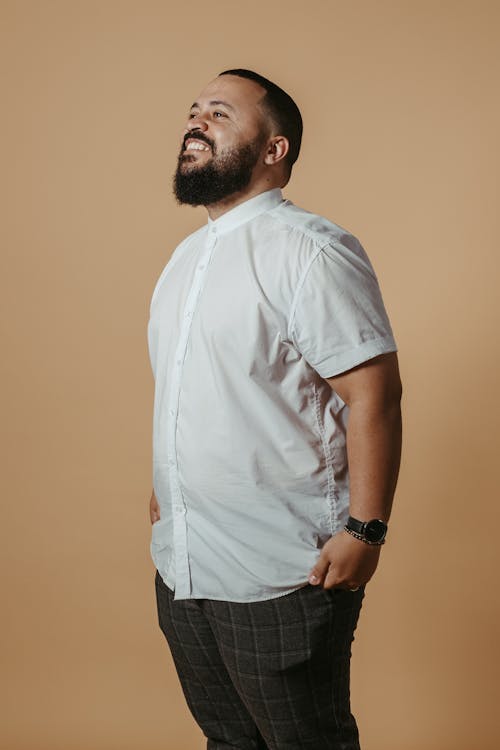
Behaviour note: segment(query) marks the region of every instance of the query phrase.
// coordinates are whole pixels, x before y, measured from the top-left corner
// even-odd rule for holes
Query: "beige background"
[[[205,744],[187,712],[156,619],[147,514],[149,492],[152,383],[145,340],[150,293],[176,242],[206,219],[203,210],[176,207],[169,184],[187,108],[204,84],[227,66],[252,67],[278,82],[296,97],[306,119],[303,152],[286,196],[344,225],[360,237],[374,262],[398,339],[405,386],[405,452],[391,532],[378,575],[370,586],[355,646],[352,694],[365,750],[493,750],[498,748],[498,401],[498,259],[499,2],[360,1],[212,2],[4,0],[1,5],[2,107],[2,347],[3,507],[1,528],[3,709],[7,712],[0,740],[2,750],[200,750]]]

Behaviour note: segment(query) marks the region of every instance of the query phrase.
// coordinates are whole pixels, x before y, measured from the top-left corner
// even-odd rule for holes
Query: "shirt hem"
[[[294,592],[311,584],[306,581],[305,582],[289,589],[268,595],[269,596],[263,596],[240,599],[219,597],[220,596],[202,595],[193,594],[190,596],[182,596],[177,599],[177,601],[194,599],[204,599],[212,601],[220,601],[245,604],[246,603],[255,603],[267,601],[285,596]],[[175,599],[175,588],[168,587],[174,592],[174,601]]]

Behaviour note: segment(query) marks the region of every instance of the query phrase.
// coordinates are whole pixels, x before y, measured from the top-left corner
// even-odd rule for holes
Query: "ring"
[[[360,587],[359,586],[354,588],[349,589],[350,592],[354,592],[358,591]]]

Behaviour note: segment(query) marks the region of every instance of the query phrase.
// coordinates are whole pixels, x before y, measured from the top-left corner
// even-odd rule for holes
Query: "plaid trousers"
[[[174,601],[173,594],[156,571],[155,585],[160,628],[167,639],[188,706],[207,739],[207,750],[359,750],[358,730],[350,709],[350,691],[349,684],[351,647],[364,593],[363,591],[326,590],[308,585],[284,596],[264,601],[244,603],[199,599]]]

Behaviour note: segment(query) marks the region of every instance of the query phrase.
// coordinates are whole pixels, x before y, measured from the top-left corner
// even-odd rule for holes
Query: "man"
[[[372,267],[358,241],[345,230],[281,198],[300,148],[303,121],[295,104],[285,92],[254,72],[239,69],[223,72],[203,90],[189,111],[173,186],[179,202],[207,207],[209,222],[179,245],[162,274],[153,295],[149,331],[150,356],[156,381],[154,415],[154,489],[150,505],[159,623],[168,641],[189,708],[208,739],[208,749],[359,749],[358,733],[349,702],[350,649],[366,584],[375,572],[389,517],[400,459],[400,387],[395,344]]]

